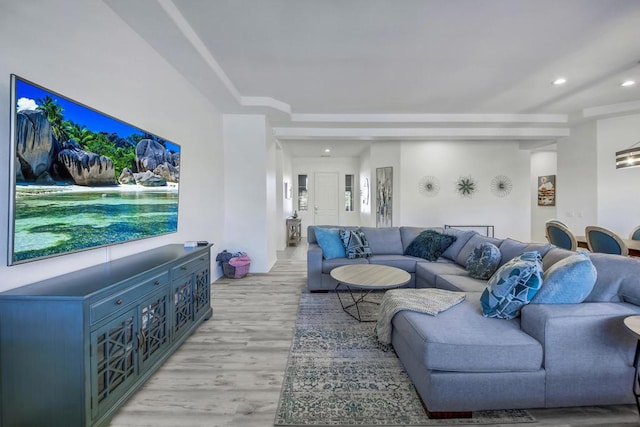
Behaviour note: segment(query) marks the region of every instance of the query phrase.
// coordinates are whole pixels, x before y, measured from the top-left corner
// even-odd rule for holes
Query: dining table
[[[636,257],[640,257],[640,240],[622,239],[622,240],[626,245],[628,249],[629,256]],[[586,236],[582,235],[576,235],[576,239],[578,247],[584,248],[588,249],[588,245]]]

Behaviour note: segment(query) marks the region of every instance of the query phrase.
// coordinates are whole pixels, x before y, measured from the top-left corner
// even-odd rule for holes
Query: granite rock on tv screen
[[[11,74],[11,140],[12,148],[9,169],[11,176],[8,265],[176,232],[177,228],[180,160],[180,146],[16,76]]]

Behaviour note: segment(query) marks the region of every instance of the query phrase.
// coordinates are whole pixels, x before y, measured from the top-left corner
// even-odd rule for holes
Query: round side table
[[[629,331],[635,336],[638,341],[636,347],[634,359],[634,364],[635,370],[633,384],[633,393],[635,397],[638,412],[640,415],[640,377],[639,373],[640,357],[640,315],[635,315],[624,318],[624,324]]]

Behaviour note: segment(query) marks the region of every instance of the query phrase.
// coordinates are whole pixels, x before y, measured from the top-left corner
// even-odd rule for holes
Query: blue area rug
[[[297,323],[275,421],[276,426],[339,426],[343,425],[394,426],[465,425],[522,423],[536,421],[526,410],[481,411],[473,414],[473,418],[465,419],[431,420],[426,414],[418,395],[392,348],[379,344],[374,333],[375,323],[361,323],[342,311],[335,293],[321,294],[302,293]],[[377,305],[366,305],[368,312],[365,317],[376,317]]]

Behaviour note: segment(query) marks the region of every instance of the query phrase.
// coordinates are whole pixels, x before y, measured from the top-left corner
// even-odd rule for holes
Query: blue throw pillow
[[[588,254],[584,252],[579,252],[563,259],[552,265],[543,275],[543,283],[541,288],[530,303],[566,304],[579,303],[584,301],[591,292],[595,284],[597,277],[597,272]]]
[[[466,268],[470,276],[477,279],[487,280],[494,274],[502,258],[501,250],[495,245],[489,242],[485,242],[477,246],[468,257],[466,264]]]
[[[339,235],[339,229],[335,229],[316,227],[315,230],[316,239],[323,252],[324,259],[342,258],[346,257],[346,252]]]
[[[531,251],[514,258],[498,269],[490,279],[486,288],[481,295],[480,300],[484,316],[494,318],[511,319],[518,316],[522,307],[530,302],[542,285],[542,260],[539,252]]]
[[[433,230],[425,230],[418,235],[410,244],[403,254],[418,257],[433,261],[437,260],[448,247],[456,240],[456,236],[446,235]]]
[[[366,238],[363,232],[359,230],[352,230],[354,231],[340,229],[339,234],[346,253],[347,258],[352,259],[372,256],[372,252],[369,246]]]

